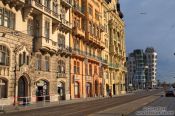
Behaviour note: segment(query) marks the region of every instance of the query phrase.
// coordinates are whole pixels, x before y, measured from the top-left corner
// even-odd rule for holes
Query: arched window
[[[65,73],[65,62],[63,60],[59,60],[58,63],[58,70],[57,68],[58,73]]]
[[[8,48],[2,45],[0,45],[0,65],[4,65],[9,66],[9,52]]]

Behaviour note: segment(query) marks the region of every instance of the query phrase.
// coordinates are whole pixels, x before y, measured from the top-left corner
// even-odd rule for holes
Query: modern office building
[[[156,69],[157,63],[157,54],[154,48],[152,47],[148,47],[147,49],[146,47],[145,53],[143,50],[139,49],[134,50],[132,53],[131,52],[127,58],[127,66],[128,70],[127,77],[127,87],[128,89],[130,85],[136,89],[142,89],[150,87],[152,88],[156,87],[157,83],[156,81],[156,77],[157,67]]]
[[[157,71],[157,53],[153,47],[148,47],[148,49],[147,47],[145,51],[146,59],[146,64],[148,67],[148,69],[146,73],[147,77],[146,75],[147,79],[147,83],[146,83],[148,87],[155,88],[157,85],[157,81],[156,77]]]

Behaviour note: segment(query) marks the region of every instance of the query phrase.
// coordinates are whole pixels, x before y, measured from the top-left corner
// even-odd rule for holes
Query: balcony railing
[[[109,63],[109,67],[115,68],[119,68],[119,66],[117,64]]]
[[[35,1],[35,6],[41,9],[42,10],[43,9],[43,5],[40,3]]]
[[[72,24],[68,21],[66,19],[62,18],[61,20],[62,24],[63,24],[68,27],[71,28],[72,28]]]
[[[63,54],[71,54],[72,50],[72,48],[63,44],[58,44],[58,53]]]
[[[51,9],[48,7],[44,6],[45,13],[46,12],[48,13],[51,14]]]
[[[57,73],[57,78],[66,78],[67,76],[67,74],[65,73]]]
[[[84,10],[82,6],[81,8],[78,4],[74,4],[73,6],[74,10],[78,12],[79,14],[84,15]]]

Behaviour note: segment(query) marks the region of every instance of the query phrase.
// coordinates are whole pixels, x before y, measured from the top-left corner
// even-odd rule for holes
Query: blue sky
[[[158,71],[157,78],[163,81],[171,82],[175,82],[175,70],[175,57],[173,54],[175,51],[175,0],[120,0],[121,8],[122,11],[124,15],[124,19],[126,26],[126,45],[127,53],[129,53],[138,48],[140,49],[144,49],[145,51],[145,48],[150,46],[155,48],[158,54],[158,67],[157,65]]]

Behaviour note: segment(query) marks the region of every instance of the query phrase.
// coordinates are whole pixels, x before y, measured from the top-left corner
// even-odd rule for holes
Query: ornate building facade
[[[104,35],[105,45],[106,47],[104,51],[103,50],[104,60],[108,62],[107,65],[104,65],[104,89],[104,95],[108,95],[111,91],[112,95],[117,95],[125,93],[125,75],[127,71],[125,67],[126,62],[126,58],[125,39],[125,35],[124,31],[125,27],[123,19],[122,21],[123,16],[122,12],[120,10],[120,5],[118,0],[106,0],[102,2],[103,6],[103,15],[102,13],[103,19],[101,20],[103,20],[105,28]]]
[[[108,0],[15,0],[17,1],[9,0],[2,0],[0,3],[0,80],[0,98],[7,98],[6,100],[8,104],[17,104],[24,101],[31,102],[44,101],[42,100],[51,101],[66,100],[78,98],[82,98],[109,95],[109,91],[114,95],[125,93],[124,80],[124,76],[126,72],[125,67],[125,48],[124,25],[118,2],[115,0],[106,1]]]

